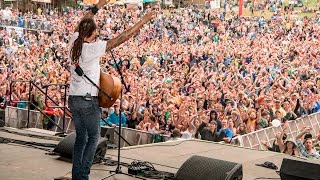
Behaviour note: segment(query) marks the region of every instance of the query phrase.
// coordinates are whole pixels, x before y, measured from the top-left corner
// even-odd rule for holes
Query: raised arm
[[[300,130],[302,131],[296,136],[296,140],[301,140],[304,135],[312,130],[312,128],[310,127],[304,127]]]
[[[284,153],[285,147],[285,145],[283,141],[284,131],[280,132],[279,131],[276,135],[276,139],[280,149],[281,154],[282,153]]]
[[[143,16],[141,20],[132,27],[129,29],[123,32],[118,36],[112,39],[107,41],[106,52],[107,52],[123,43],[124,42],[130,39],[133,35],[137,34],[139,30],[140,30],[142,26],[154,17],[155,13],[155,11],[152,11]]]

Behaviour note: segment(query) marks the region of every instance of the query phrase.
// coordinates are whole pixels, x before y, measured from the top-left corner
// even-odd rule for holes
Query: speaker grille
[[[311,162],[300,161],[291,159],[284,158],[281,165],[280,174],[282,180],[320,180],[320,164],[315,164]]]
[[[206,180],[210,179],[215,180],[215,179],[219,180],[230,179],[242,179],[242,168],[241,164],[237,164],[237,163],[220,160],[205,157],[197,156],[193,156],[187,160],[181,167],[178,171],[176,175],[176,180]]]
[[[76,133],[73,132],[60,141],[53,151],[54,152],[59,153],[61,157],[63,157],[71,159],[72,157],[74,143],[75,141]]]
[[[72,159],[73,149],[76,136],[76,134],[77,133],[73,132],[66,137],[60,141],[53,151],[59,154],[60,154],[60,156],[65,158]],[[106,153],[107,149],[107,142],[108,142],[106,138],[99,138],[97,149],[95,155],[94,162],[98,162],[103,158]]]

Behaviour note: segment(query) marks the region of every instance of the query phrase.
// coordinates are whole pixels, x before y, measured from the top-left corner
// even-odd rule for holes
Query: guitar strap
[[[82,69],[78,64],[77,62],[75,65],[75,72],[76,72],[78,76],[83,76],[84,74],[83,70]]]
[[[77,74],[78,75],[81,77],[83,76],[84,77],[94,86],[101,92],[111,100],[113,99],[104,91],[94,82],[85,74],[84,73],[82,69],[77,62],[76,64],[75,62],[75,71]]]

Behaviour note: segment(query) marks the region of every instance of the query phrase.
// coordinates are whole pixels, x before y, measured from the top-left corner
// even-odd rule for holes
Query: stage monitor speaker
[[[72,159],[73,149],[75,141],[76,134],[77,133],[73,132],[66,137],[60,141],[53,151],[53,152],[58,153],[61,157],[69,159]],[[94,163],[100,162],[104,157],[106,153],[107,149],[107,142],[108,142],[106,138],[100,138],[98,142],[98,144],[94,159]]]
[[[181,167],[178,171],[175,176],[175,180],[209,180],[207,179],[214,180],[242,180],[243,176],[242,164],[220,160],[204,157],[195,155],[188,159]]]
[[[281,165],[280,174],[281,180],[320,180],[320,163],[318,164],[313,163],[311,162],[301,161],[290,159],[284,158]]]

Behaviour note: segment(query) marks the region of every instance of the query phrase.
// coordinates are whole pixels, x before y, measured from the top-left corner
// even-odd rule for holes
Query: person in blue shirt
[[[313,113],[319,112],[320,108],[320,101],[316,101],[312,110],[312,114]]]
[[[23,17],[24,16],[20,15],[18,17],[18,27],[24,27]]]
[[[110,113],[110,114],[107,119],[108,124],[112,126],[113,127],[119,126],[120,122],[120,115],[119,117],[120,111],[120,107],[119,103],[116,102],[114,105],[114,111]],[[122,111],[121,116],[121,126],[124,127],[126,126],[127,119],[124,113]],[[104,125],[106,125],[105,122],[102,121],[101,123],[102,127]]]
[[[233,135],[233,134],[232,130],[228,128],[228,123],[227,119],[224,119],[221,121],[222,127],[219,131],[218,134],[222,133],[223,131],[225,134],[225,135],[223,139],[221,139],[225,142],[230,143],[232,139]]]

